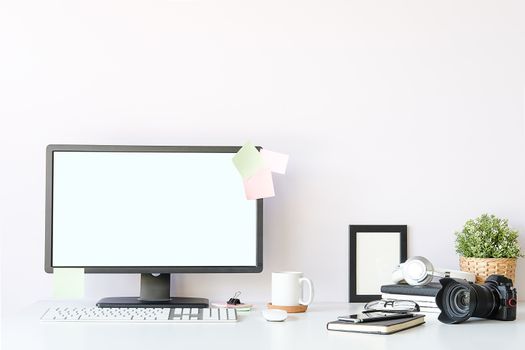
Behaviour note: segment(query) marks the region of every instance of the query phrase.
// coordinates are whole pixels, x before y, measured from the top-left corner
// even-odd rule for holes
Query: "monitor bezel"
[[[150,152],[157,153],[161,152],[174,153],[230,153],[235,154],[241,147],[237,146],[149,146],[127,145],[89,145],[51,144],[46,147],[46,193],[45,216],[45,270],[48,274],[53,272],[52,260],[53,246],[52,242],[53,226],[53,156],[55,151],[64,152]],[[263,199],[257,199],[256,208],[256,265],[250,266],[60,266],[60,268],[84,268],[86,273],[258,273],[263,271]],[[258,146],[259,151],[262,148]]]

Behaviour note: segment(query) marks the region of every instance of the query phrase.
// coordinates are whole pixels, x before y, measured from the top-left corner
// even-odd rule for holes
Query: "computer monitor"
[[[97,305],[104,307],[139,307],[182,306],[207,307],[207,298],[170,297],[170,273],[254,273],[262,271],[262,228],[263,200],[247,200],[244,193],[243,182],[231,159],[240,147],[178,146],[136,146],[48,145],[46,157],[46,224],[45,271],[52,274],[54,268],[84,267],[86,273],[141,273],[140,297],[114,297],[102,299]]]

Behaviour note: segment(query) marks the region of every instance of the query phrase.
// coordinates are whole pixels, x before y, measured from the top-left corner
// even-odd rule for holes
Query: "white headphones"
[[[431,282],[434,277],[446,277],[464,279],[470,282],[475,282],[475,274],[456,270],[439,269],[435,269],[430,261],[424,257],[416,256],[409,259],[404,263],[400,264],[392,274],[392,279],[394,283],[399,283],[403,281],[411,285],[425,285]]]

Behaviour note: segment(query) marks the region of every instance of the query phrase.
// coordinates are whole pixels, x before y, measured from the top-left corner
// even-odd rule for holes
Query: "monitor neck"
[[[142,273],[140,277],[140,294],[139,299],[143,301],[166,301],[170,300],[170,293],[171,281],[170,274],[166,273],[162,274],[156,274]]]

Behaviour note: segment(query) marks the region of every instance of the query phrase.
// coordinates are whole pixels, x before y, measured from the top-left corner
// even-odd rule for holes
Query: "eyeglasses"
[[[368,303],[364,306],[364,312],[371,312],[375,311],[388,312],[398,313],[413,312],[420,312],[420,307],[416,302],[407,300],[400,300],[384,299],[379,300],[375,300]]]

